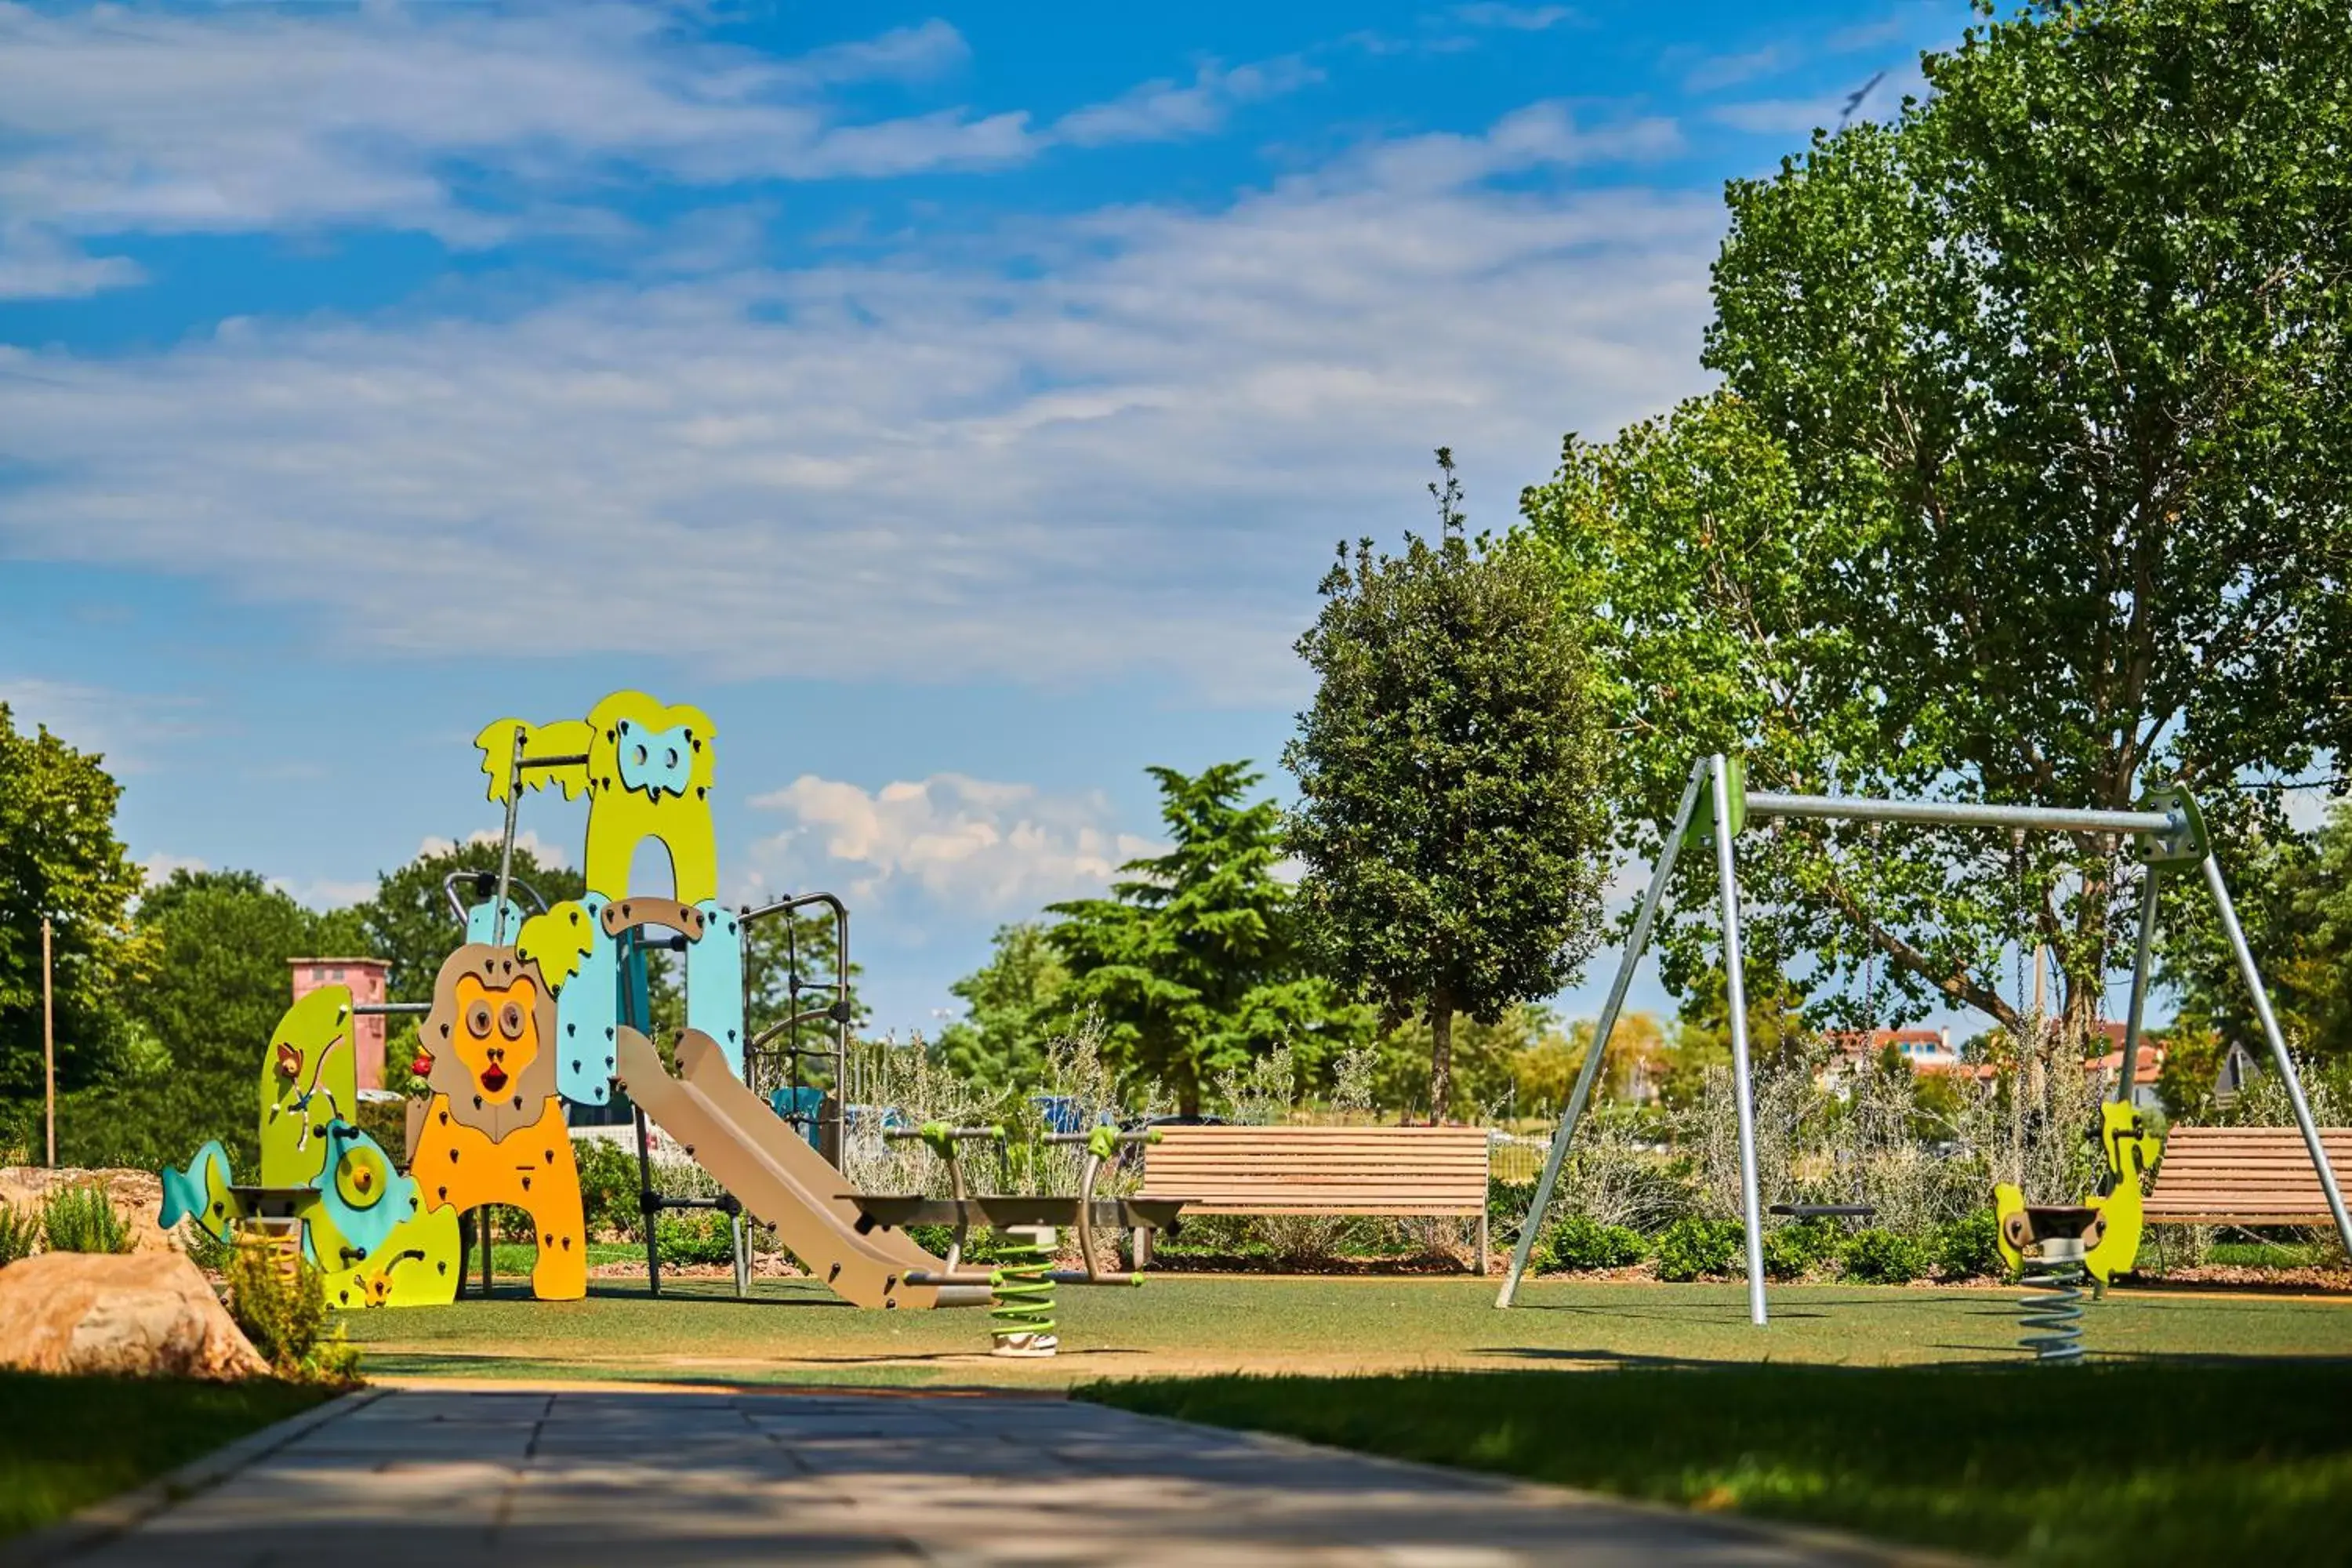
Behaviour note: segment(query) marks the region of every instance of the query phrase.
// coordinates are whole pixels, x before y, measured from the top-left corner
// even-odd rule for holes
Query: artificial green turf
[[[1276,1433],[1410,1459],[1460,1465],[1643,1499],[1820,1524],[2034,1565],[2262,1563],[2263,1568],[2352,1562],[2352,1363],[2234,1360],[1858,1369],[1777,1365],[1574,1373],[1439,1373],[1355,1378],[1225,1376],[1084,1384],[1077,1396],[1145,1413]]]
[[[1537,1282],[1523,1288],[1518,1310],[1496,1311],[1494,1279],[1159,1277],[1141,1289],[1060,1289],[1061,1356],[1041,1363],[989,1359],[985,1311],[859,1311],[809,1279],[760,1279],[742,1301],[726,1279],[665,1279],[660,1300],[648,1298],[642,1276],[593,1279],[585,1301],[533,1302],[522,1273],[499,1273],[497,1300],[341,1314],[372,1376],[572,1377],[770,1383],[811,1380],[1050,1384],[1108,1376],[1282,1371],[1329,1374],[1447,1367],[1563,1368],[1650,1363],[1744,1364],[1765,1360],[1870,1365],[2018,1359],[2014,1292],[1844,1286],[1775,1287],[1769,1328],[1751,1327],[1741,1286]],[[2118,1292],[2086,1307],[2085,1341],[2095,1354],[2136,1357],[2216,1355],[2326,1356],[2352,1353],[2352,1300]]]
[[[234,1439],[310,1407],[328,1395],[320,1389],[266,1380],[229,1384],[176,1380],[60,1377],[0,1371],[0,1537],[33,1529],[184,1464]]]

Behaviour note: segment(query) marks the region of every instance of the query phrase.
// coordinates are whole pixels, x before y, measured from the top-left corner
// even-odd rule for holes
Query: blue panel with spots
[[[516,942],[524,916],[520,905],[510,898],[506,900],[507,916],[503,928],[502,942],[494,931],[497,904],[496,900],[486,900],[467,910],[465,940],[468,943],[511,945]]]
[[[615,1033],[620,981],[619,946],[615,939],[604,931],[599,916],[608,899],[592,891],[580,900],[593,936],[593,943],[576,973],[557,994],[557,1092],[577,1104],[601,1106],[608,1103],[616,1060]]]
[[[395,1172],[388,1156],[366,1131],[341,1120],[331,1122],[327,1133],[328,1151],[325,1167],[313,1184],[327,1215],[358,1256],[312,1261],[331,1271],[341,1269],[376,1253],[397,1226],[419,1211],[414,1179]],[[352,1178],[363,1165],[368,1178],[363,1184]],[[305,1249],[311,1249],[311,1232],[305,1226]]]
[[[616,726],[617,765],[624,787],[659,799],[663,795],[684,795],[688,790],[695,754],[688,725],[656,731],[623,719]]]
[[[686,952],[688,1026],[707,1035],[719,1046],[731,1069],[740,1079],[743,1073],[744,1028],[743,982],[740,918],[715,900],[706,900],[696,907],[707,917],[702,937],[689,945]]]

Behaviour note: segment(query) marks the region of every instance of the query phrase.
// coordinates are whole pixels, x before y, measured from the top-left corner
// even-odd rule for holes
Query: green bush
[[[44,1205],[41,1223],[47,1248],[52,1251],[102,1254],[117,1254],[131,1251],[131,1237],[102,1185],[93,1181],[62,1187],[49,1193]]]
[[[1674,1222],[1655,1238],[1654,1254],[1657,1274],[1663,1281],[1683,1282],[1732,1272],[1743,1244],[1743,1230],[1737,1221],[1711,1220],[1691,1215]]]
[[[1998,1247],[1999,1228],[1997,1216],[1992,1210],[1980,1210],[1938,1227],[1933,1241],[1934,1260],[1938,1273],[1947,1279],[2003,1277],[2008,1269]]]
[[[656,1229],[656,1251],[662,1263],[674,1266],[731,1263],[733,1257],[731,1228],[726,1213],[712,1208],[662,1212]]]
[[[641,1174],[635,1155],[619,1142],[608,1139],[574,1137],[572,1143],[583,1206],[585,1226],[590,1237],[643,1237],[640,1205]]]
[[[1817,1267],[1837,1257],[1842,1235],[1834,1224],[1823,1218],[1811,1218],[1769,1229],[1762,1238],[1763,1261],[1768,1277],[1777,1280],[1798,1279]]]
[[[1633,1229],[1622,1226],[1604,1226],[1585,1215],[1572,1214],[1562,1217],[1548,1229],[1536,1250],[1538,1269],[1573,1272],[1625,1268],[1640,1262],[1645,1251],[1643,1238]]]
[[[232,1247],[226,1273],[231,1314],[248,1340],[279,1376],[299,1381],[352,1382],[356,1376],[360,1352],[348,1342],[340,1325],[328,1334],[322,1273],[306,1261],[296,1258],[289,1275],[283,1248],[255,1237]]]
[[[31,1255],[37,1247],[42,1226],[38,1217],[19,1210],[11,1205],[0,1202],[0,1267]]]
[[[225,1274],[234,1249],[233,1244],[220,1239],[193,1222],[187,1222],[184,1228],[185,1256],[201,1269]]]
[[[1904,1284],[1922,1277],[1927,1270],[1927,1248],[1916,1238],[1885,1229],[1870,1228],[1856,1232],[1845,1240],[1839,1256],[1843,1278],[1859,1282],[1875,1284]]]

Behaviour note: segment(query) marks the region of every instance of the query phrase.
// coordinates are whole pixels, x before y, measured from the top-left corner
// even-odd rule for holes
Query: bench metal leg
[[[1139,1272],[1150,1267],[1152,1232],[1150,1227],[1139,1226],[1131,1233],[1131,1267],[1134,1271]]]

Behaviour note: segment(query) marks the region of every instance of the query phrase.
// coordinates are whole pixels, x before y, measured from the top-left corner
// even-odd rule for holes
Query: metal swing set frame
[[[1737,1116],[1749,1320],[1759,1327],[1768,1324],[1735,839],[1749,819],[1801,818],[2062,833],[2111,833],[2132,839],[2144,869],[2137,949],[2116,1098],[2131,1098],[2151,968],[2161,878],[2194,868],[2200,871],[2237,962],[2342,1242],[2352,1253],[2352,1222],[2194,799],[2179,784],[2156,787],[2130,812],[1747,792],[1740,761],[1718,752],[1696,762],[1629,936],[1592,1040],[1553,1139],[1497,1298],[1498,1309],[1513,1305],[1537,1236],[1683,847],[1712,840],[1717,877]]]

